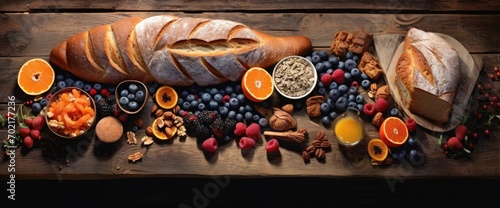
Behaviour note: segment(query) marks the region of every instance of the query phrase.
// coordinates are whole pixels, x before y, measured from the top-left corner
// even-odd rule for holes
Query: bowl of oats
[[[299,56],[289,56],[282,59],[276,64],[272,74],[273,79],[275,88],[283,97],[290,99],[300,99],[305,97],[311,93],[314,89],[317,83],[317,79],[318,75],[314,66],[310,61],[303,57]]]

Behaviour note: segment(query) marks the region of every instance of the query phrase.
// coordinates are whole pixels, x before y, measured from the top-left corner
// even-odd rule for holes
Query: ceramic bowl
[[[317,83],[318,75],[314,65],[310,61],[303,57],[299,56],[289,56],[282,59],[276,64],[272,74],[272,77],[274,82],[274,86],[278,93],[284,97],[290,99],[294,99],[294,100],[303,98],[310,94],[314,89]]]
[[[147,88],[145,84],[139,81],[135,80],[124,80],[118,84],[115,91],[115,95],[117,106],[124,112],[128,114],[136,114],[142,110],[146,104],[149,96]],[[119,100],[123,97],[122,94],[124,90],[127,90],[128,94],[133,94],[135,98],[128,97],[128,102],[122,102]],[[140,91],[144,92],[143,93],[143,99],[138,99],[137,92],[139,92]],[[131,85],[137,86],[137,90],[133,90],[129,89]],[[136,108],[131,107],[131,102],[135,102],[137,106]]]
[[[94,99],[87,93],[83,90],[79,88],[75,87],[67,87],[60,90],[53,94],[48,103],[46,108],[47,112],[45,114],[45,120],[48,127],[52,133],[59,137],[69,139],[73,139],[78,138],[85,134],[89,129],[93,127],[96,122],[96,107]],[[63,123],[66,122],[64,118],[63,113],[59,114],[62,121],[64,122],[59,122],[59,119],[48,110],[53,103],[60,102],[61,95],[67,93],[72,94],[73,90],[76,90],[80,95],[84,95],[89,102],[90,102],[90,106],[93,110],[93,116],[83,122],[85,122],[83,125],[87,127],[81,129],[78,133],[72,132],[65,132],[63,127],[67,124]],[[70,112],[67,113],[70,118],[72,113],[78,114],[81,108],[75,107],[66,110]],[[78,100],[74,100],[69,102],[75,102],[75,106]],[[76,122],[76,118],[72,120]]]

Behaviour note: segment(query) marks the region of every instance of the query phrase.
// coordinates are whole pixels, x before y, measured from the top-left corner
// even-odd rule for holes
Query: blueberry
[[[328,60],[329,56],[328,52],[325,50],[321,50],[321,52],[320,50],[318,54],[322,60]]]
[[[343,94],[347,93],[347,92],[349,88],[347,85],[343,84],[339,85],[338,89],[341,94]]]
[[[357,68],[353,68],[350,72],[353,78],[353,79],[357,79],[361,77],[361,71]]]
[[[212,89],[211,87],[209,93],[213,96],[216,94],[220,93],[219,92],[217,88],[213,87]]]
[[[242,89],[240,84],[238,84],[233,87],[234,89],[233,88],[234,93],[242,93]]]
[[[399,114],[399,109],[395,108],[392,108],[390,112],[390,115],[393,116],[398,116]]]
[[[225,107],[229,109],[232,107],[230,106],[229,102],[224,102],[223,105],[223,107]]]
[[[191,100],[190,106],[192,110],[199,110],[195,108],[199,107],[198,106],[200,102],[196,101],[198,100],[193,100],[192,102]]]
[[[240,104],[240,105],[245,103],[246,101],[246,96],[245,98],[244,94],[241,93],[237,95],[237,98]]]
[[[411,135],[408,139],[408,144],[413,147],[417,147],[418,144],[416,138],[415,137],[411,137]]]
[[[353,52],[349,51],[347,51],[345,55],[345,58],[348,59],[352,59],[354,55]]]
[[[331,68],[327,69],[328,70],[324,73],[332,74],[334,70],[333,68]],[[333,67],[333,66],[332,65],[332,67]]]
[[[154,94],[155,93],[157,89],[154,87],[150,87],[149,86],[148,91],[150,94]]]
[[[120,97],[119,101],[120,105],[124,106],[128,104],[129,102],[129,101],[128,97],[127,97],[121,96],[123,97]]]
[[[319,51],[314,51],[311,53],[311,57],[312,56],[318,55],[319,57]]]
[[[326,127],[329,127],[331,124],[331,120],[329,116],[323,116],[321,120],[323,125]]]
[[[314,55],[310,58],[312,59],[312,63],[315,65],[320,62],[321,62],[321,57],[318,55]]]
[[[346,83],[350,83],[352,80],[352,76],[350,72],[346,72],[344,73],[345,81]]]
[[[202,93],[201,97],[202,101],[202,102],[206,103],[210,102],[211,99],[212,101],[212,95],[208,93]]]
[[[339,98],[341,93],[340,92],[338,89],[331,89],[328,93],[328,97],[333,100],[335,101]]]
[[[356,96],[352,94],[349,94],[348,98],[348,102],[356,102]]]
[[[259,124],[261,128],[265,128],[269,126],[269,123],[267,119],[263,117],[258,120],[258,124]]]
[[[254,114],[252,118],[253,122],[259,123],[258,122],[260,119],[261,118],[259,114]]]
[[[219,89],[218,92],[218,94],[222,94],[222,95],[226,94],[225,90],[223,89]]]
[[[101,94],[98,94],[94,95],[94,100],[97,101],[101,99],[105,99],[104,98]]]
[[[97,91],[101,91],[102,87],[101,84],[97,83],[96,82],[93,86],[93,88]]]
[[[222,103],[223,102],[223,98],[222,94],[216,94],[213,96],[213,100],[214,100],[219,103]]]
[[[369,89],[371,84],[372,83],[368,80],[366,79],[362,81],[361,84],[362,88],[365,89]]]
[[[236,98],[231,98],[229,101],[230,105],[232,109],[238,109],[240,105],[239,102],[240,101]]]
[[[89,84],[85,84],[83,88],[84,91],[88,93],[92,88],[93,87]]]
[[[66,82],[62,81],[59,81],[57,84],[58,89],[62,89],[66,87]]]
[[[309,55],[305,57],[308,61],[312,62],[312,56]]]
[[[135,101],[135,94],[128,94],[127,97],[130,101]]]
[[[320,81],[317,82],[317,87],[320,88],[321,87],[325,87],[325,85]],[[320,75],[319,77],[321,77]]]
[[[333,111],[329,113],[329,116],[331,120],[334,120],[338,117],[338,113],[334,111]]]
[[[59,73],[56,77],[56,81],[64,81],[64,77],[65,79],[64,75],[60,74]]]
[[[410,164],[414,166],[418,166],[422,165],[425,161],[425,154],[422,152],[415,150],[411,150],[409,156],[409,160]]]
[[[399,153],[395,152],[394,154],[393,152],[391,156],[394,161],[400,161],[401,158],[400,157]]]
[[[48,104],[48,100],[45,98],[44,98],[39,101],[41,102],[39,102],[42,108],[46,106]]]
[[[138,88],[139,87],[135,84],[130,84],[128,87],[129,92],[133,94],[135,94],[137,92]]]
[[[132,125],[131,131],[135,133],[136,132],[138,131],[138,126],[134,125],[133,127]]]
[[[110,86],[107,87],[107,88],[110,93],[113,94],[115,93],[116,87],[112,85]]]
[[[127,106],[128,106],[129,109],[133,111],[137,110],[139,107],[138,103],[135,101],[130,101]]]
[[[195,100],[195,95],[194,94],[190,94],[186,97],[186,101],[188,102],[192,102],[191,101]]]
[[[199,103],[197,107],[197,109],[201,111],[206,109],[206,105],[203,103]]]
[[[345,62],[341,61],[340,60],[337,66],[338,69],[343,69],[344,71],[345,67]]]
[[[358,109],[357,104],[356,102],[348,102],[348,108],[351,108]]]
[[[228,112],[227,117],[228,118],[235,119],[236,117],[236,113],[237,115],[236,111],[232,110]]]
[[[323,62],[319,62],[315,64],[315,68],[318,74],[323,73],[328,69],[324,66]]]
[[[244,106],[245,111],[250,111],[251,113],[254,109],[251,105],[247,104],[245,105]]]
[[[361,73],[361,79],[364,80],[368,80],[369,78],[367,74],[365,73]]]
[[[330,105],[326,102],[324,102],[320,104],[320,111],[322,115],[328,115],[330,112]]]
[[[405,150],[401,150],[399,153],[399,158],[402,159],[406,159],[407,153]]]
[[[58,88],[57,86],[53,86],[50,91],[53,95],[55,92],[57,92]]]
[[[73,85],[75,81],[71,78],[67,78],[64,80],[66,84],[66,86],[73,86]]]
[[[248,111],[246,111],[244,106],[239,106],[238,108],[238,112],[244,114],[246,112]]]
[[[209,103],[209,105],[210,109],[215,110],[219,108],[219,106],[218,102],[214,101],[216,100],[211,100]]]
[[[358,55],[354,55],[352,58],[355,62],[359,63],[360,60]]]
[[[128,97],[129,93],[128,90],[124,89],[120,91],[120,97]]]
[[[226,107],[224,106],[219,108],[219,112],[221,116],[227,116],[229,112],[229,109]]]
[[[236,98],[238,95],[238,93],[233,93],[235,92],[231,93],[230,97],[232,98]]]
[[[339,61],[338,57],[334,56],[330,56],[328,60],[329,63],[330,61],[330,65],[331,63],[332,68],[336,68],[338,66],[339,62]]]
[[[357,104],[357,109],[361,112],[363,112],[364,106],[363,104]]]
[[[329,85],[329,89],[337,89],[338,87],[338,83],[334,82],[333,82]]]
[[[326,89],[324,87],[320,87],[320,89],[319,87],[317,91],[319,95],[324,95],[326,93]]]
[[[335,103],[335,107],[337,110],[337,112],[343,112],[347,109],[348,105],[347,99],[345,97],[341,97],[337,99]]]
[[[34,103],[33,103],[31,107],[32,113],[32,114],[36,115],[41,111],[42,107],[40,103],[36,102]]]
[[[182,104],[182,109],[187,111],[191,109],[190,108],[191,106],[190,107],[190,102],[186,101]]]
[[[135,95],[135,98],[137,102],[143,102],[145,98],[145,94],[144,91],[140,90],[138,90]]]
[[[233,91],[233,87],[231,85],[227,85],[225,88],[225,94],[231,94]]]
[[[352,59],[346,59],[345,64],[345,68],[347,71],[351,71],[352,69],[357,67],[357,63]]]
[[[326,100],[326,104],[327,102],[330,106],[330,111],[334,111],[335,109],[334,110],[335,105],[335,101],[337,101],[330,98],[329,98]]]
[[[237,121],[240,122],[244,120],[244,118],[243,114],[239,113],[237,113],[235,118],[236,118]]]
[[[80,80],[78,80],[74,82],[73,85],[73,86],[78,88],[83,89],[84,85],[84,83]]]
[[[364,104],[364,96],[360,94],[358,94],[355,99],[356,103],[360,104]]]
[[[252,112],[245,112],[244,116],[246,121],[249,122],[251,122],[253,118],[253,116],[254,116]]]
[[[326,72],[327,70],[332,68],[332,64],[331,66],[330,62],[326,61],[324,61],[322,62],[325,69],[324,71]]]
[[[189,91],[185,90],[184,90],[182,92],[181,90],[180,97],[183,98],[188,98],[186,97],[190,94]]]
[[[356,87],[352,86],[350,88],[349,86],[348,93],[352,95],[357,95],[358,93],[358,89]]]
[[[294,110],[298,110],[296,111],[303,109],[304,105],[304,102],[295,102],[293,103],[294,109]]]

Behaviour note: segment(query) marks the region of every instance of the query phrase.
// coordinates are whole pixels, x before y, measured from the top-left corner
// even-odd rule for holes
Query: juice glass
[[[338,116],[335,120],[333,124],[333,129],[334,137],[338,140],[340,144],[348,147],[352,147],[358,144],[364,137],[364,125],[363,121],[359,118],[360,113],[358,109],[352,108],[348,108],[344,113]]]

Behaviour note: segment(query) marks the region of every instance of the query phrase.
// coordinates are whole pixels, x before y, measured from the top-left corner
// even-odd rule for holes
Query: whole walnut
[[[273,113],[269,119],[269,124],[271,128],[277,131],[284,131],[293,129],[297,127],[297,123],[295,119],[288,113],[278,108],[274,108],[274,112]]]
[[[388,85],[384,85],[380,87],[379,87],[376,92],[375,95],[375,100],[377,100],[379,98],[384,98],[388,103],[392,103],[393,100],[391,94],[390,95],[390,90]]]

